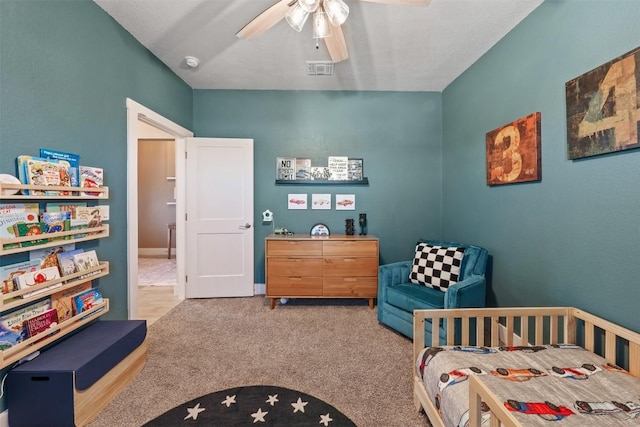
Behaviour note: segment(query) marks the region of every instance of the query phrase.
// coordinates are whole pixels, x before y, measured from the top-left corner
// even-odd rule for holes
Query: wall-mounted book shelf
[[[71,199],[100,200],[109,198],[108,187],[89,188],[64,186],[50,186],[19,184],[8,184],[0,182],[0,198],[5,199],[40,199],[44,200],[51,199]],[[69,192],[72,194],[45,195],[47,194],[28,195],[20,194],[20,190],[31,190],[50,191]],[[100,193],[97,195],[85,195],[80,193],[83,192]],[[15,194],[9,194],[14,192],[19,191]]]
[[[53,322],[48,328],[30,337],[24,337],[12,345],[0,344],[0,369],[7,367],[41,348],[51,344],[86,324],[96,319],[109,311],[109,300],[103,297],[102,302],[88,307],[88,309],[58,323]],[[84,283],[109,275],[109,263],[101,260],[98,266],[31,286],[25,289],[17,289],[0,295],[0,316],[19,312],[20,307],[38,304],[49,297],[49,307],[52,307],[51,296],[61,291],[70,290]],[[109,237],[109,226],[104,224],[100,226],[59,232],[9,238],[0,238],[0,256],[29,252],[40,249]],[[104,200],[109,198],[108,187],[91,188],[60,186],[49,186],[18,184],[8,184],[0,182],[0,201],[9,200],[20,200],[40,203],[49,200]],[[58,194],[20,194],[23,190],[34,190],[44,192],[58,192]],[[16,246],[6,248],[5,245]],[[90,195],[85,192],[95,193]]]
[[[369,180],[365,177],[360,180],[277,180],[274,182],[278,185],[369,185]]]

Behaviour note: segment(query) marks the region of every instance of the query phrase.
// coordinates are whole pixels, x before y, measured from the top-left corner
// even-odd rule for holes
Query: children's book
[[[23,222],[36,222],[38,218],[39,207],[38,203],[16,203],[12,204],[0,204],[0,239],[7,239],[16,238],[15,234],[14,225]],[[9,249],[19,247],[19,243],[14,243],[10,244],[4,244],[2,248]]]
[[[14,231],[15,237],[37,236],[38,235],[46,234],[46,225],[41,222],[22,222],[14,225]],[[41,244],[47,242],[47,239],[38,239],[26,241],[19,243],[20,247],[28,247]]]
[[[79,253],[73,255],[73,259],[76,266],[76,271],[81,272],[86,271],[99,266],[99,262],[95,250],[90,250],[90,251]],[[95,271],[88,274],[79,277],[85,278],[98,273],[99,272]]]
[[[85,251],[82,249],[76,249],[69,251],[65,251],[57,253],[58,262],[58,266],[61,276],[63,277],[77,272],[77,268],[74,260],[74,256]]]
[[[57,233],[70,230],[70,212],[66,211],[62,212],[42,212],[42,221],[46,227],[46,233]],[[65,240],[69,238],[68,236],[61,236],[57,237],[49,238],[49,241],[60,240]]]
[[[68,171],[70,166],[68,162],[63,160],[50,160],[38,157],[32,157],[25,160],[23,165],[24,169],[24,177],[26,178],[27,184],[45,186],[70,186],[70,182],[68,178]],[[39,190],[28,190],[28,194],[35,195],[59,195],[59,191]],[[70,195],[70,192],[60,192],[64,195]]]
[[[73,315],[73,301],[72,297],[77,294],[84,292],[92,288],[91,282],[89,281],[64,290],[59,291],[51,295],[51,306],[57,310],[58,316],[58,321],[62,322],[72,317]]]
[[[68,179],[71,186],[75,187],[79,187],[79,155],[77,154],[64,152],[56,150],[41,148],[40,151],[40,156],[41,158],[61,160],[68,162],[69,166],[68,175]],[[61,177],[63,181],[66,179]]]
[[[25,328],[25,322],[27,319],[42,313],[50,309],[51,307],[49,300],[45,299],[21,308],[17,310],[5,314],[0,317],[0,350],[4,350],[17,344],[27,338],[27,332]]]
[[[75,316],[91,309],[95,306],[103,303],[103,298],[99,288],[94,288],[77,294],[72,297],[73,307],[73,312]]]
[[[40,264],[39,260],[30,260],[3,266],[0,267],[0,278],[1,290],[3,294],[11,292],[17,289],[14,279],[18,276],[28,272],[32,272],[38,269]]]
[[[58,324],[58,314],[56,309],[50,309],[40,314],[32,317],[31,317],[25,321],[26,327],[26,334],[29,338],[46,331],[48,329]]]
[[[100,227],[102,224],[102,219],[101,210],[99,206],[93,207],[76,207],[76,219],[83,219],[87,221],[87,225],[89,228]]]
[[[99,188],[103,186],[104,182],[104,176],[102,168],[87,166],[79,166],[79,171],[80,187],[85,188]],[[103,193],[97,192],[83,192],[82,195],[89,196],[99,196]]]
[[[29,254],[30,260],[36,260],[40,262],[40,268],[54,267],[58,268],[58,262],[57,253],[64,251],[70,251],[75,249],[75,243],[66,243],[58,246],[45,248],[37,248],[30,250]]]
[[[51,203],[46,203],[45,208],[46,212],[61,212],[65,211],[70,212],[70,219],[76,218],[76,208],[81,207],[87,207],[87,202],[63,203],[53,202],[49,202]]]
[[[40,269],[22,274],[17,276],[14,280],[19,290],[28,289],[46,282],[60,278],[60,273],[57,267],[49,267],[44,269]],[[62,283],[58,283],[53,285],[27,293],[22,295],[23,298],[27,298],[47,291],[62,286]]]

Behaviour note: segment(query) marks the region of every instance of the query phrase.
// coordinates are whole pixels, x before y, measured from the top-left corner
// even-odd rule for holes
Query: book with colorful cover
[[[25,223],[36,222],[38,219],[39,207],[38,203],[14,203],[12,204],[0,204],[0,239],[10,239],[16,237],[15,232],[14,225],[18,223]],[[10,244],[3,244],[3,248],[6,249],[16,248],[20,246],[17,242]]]
[[[72,317],[73,315],[73,296],[91,289],[92,285],[90,281],[88,281],[72,287],[61,290],[51,295],[51,306],[57,310],[58,318],[60,323]]]
[[[26,156],[20,156],[25,158],[23,165],[23,176],[27,184],[43,186],[70,186],[69,175],[69,170],[70,166],[68,162],[63,160],[49,160],[45,158]],[[60,192],[56,190],[27,190],[29,195],[69,195],[72,193],[65,191]]]
[[[85,251],[82,249],[76,249],[69,251],[65,251],[57,253],[58,262],[58,266],[61,276],[63,277],[77,272],[77,268],[74,260],[74,256]]]
[[[72,297],[73,311],[74,315],[77,315],[92,309],[96,306],[103,303],[103,298],[101,292],[98,288],[94,288],[77,294]]]
[[[65,211],[70,212],[70,219],[76,218],[76,208],[81,207],[87,207],[87,202],[73,202],[75,203],[68,202],[62,203],[54,202],[46,203],[45,208],[46,212],[63,212]]]
[[[21,237],[34,236],[46,234],[46,227],[44,223],[40,222],[31,222],[29,223],[18,223],[14,225],[14,231],[15,237]],[[48,239],[43,239],[30,240],[19,243],[20,247],[28,247],[46,243]]]
[[[79,160],[80,158],[78,154],[64,152],[52,149],[40,148],[40,158],[63,160],[69,162],[68,178],[71,186],[75,187],[79,187]]]
[[[100,227],[102,224],[102,219],[101,210],[99,206],[92,207],[77,207],[75,213],[76,211],[76,219],[83,219],[87,221],[87,226],[90,228]]]
[[[70,230],[77,230],[84,229],[88,228],[88,220],[86,219],[71,219],[70,222]],[[70,236],[70,239],[76,239],[80,238],[85,237],[89,234],[85,233],[78,233]]]
[[[71,213],[67,211],[61,212],[42,212],[42,221],[46,227],[46,233],[57,233],[71,230],[70,229],[70,215]],[[60,236],[58,237],[49,238],[49,241],[60,240],[65,240],[69,238],[69,236]]]
[[[99,188],[103,186],[104,182],[104,174],[102,168],[87,166],[79,166],[79,171],[80,187],[85,188]],[[82,192],[81,195],[90,196],[99,196],[103,193],[99,192]]]
[[[25,321],[26,327],[26,334],[29,338],[34,336],[45,331],[58,324],[58,314],[56,309],[50,309],[40,314],[29,318]]]
[[[76,266],[76,271],[81,272],[86,271],[99,266],[99,261],[95,250],[90,250],[90,251],[79,253],[73,254],[73,259]],[[85,275],[79,277],[84,278],[88,277],[92,275],[98,274],[98,270]]]
[[[57,267],[49,267],[44,269],[40,269],[22,274],[15,277],[14,280],[19,290],[28,289],[46,282],[60,278],[60,273]],[[62,286],[62,283],[58,283],[47,287],[23,294],[22,297],[26,298],[43,293],[49,290]]]
[[[5,350],[16,345],[27,338],[27,332],[25,328],[25,320],[49,310],[51,307],[49,299],[45,299],[5,314],[0,317],[0,350]]]
[[[3,294],[15,291],[17,287],[14,280],[16,277],[25,273],[34,271],[38,269],[40,264],[39,260],[30,260],[2,266],[0,268],[0,277],[1,291]]]
[[[45,248],[35,248],[29,251],[30,260],[38,260],[40,263],[40,268],[54,267],[58,268],[58,262],[57,253],[65,251],[70,251],[75,249],[75,243],[65,243],[58,246]]]

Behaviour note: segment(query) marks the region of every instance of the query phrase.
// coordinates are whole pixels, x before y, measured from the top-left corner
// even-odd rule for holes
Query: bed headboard
[[[414,310],[414,361],[425,346],[460,345],[495,346],[562,344],[576,344],[602,356],[609,362],[625,368],[636,377],[640,377],[640,334],[576,308],[570,307],[515,307],[511,308],[482,308],[419,310]],[[446,324],[446,341],[440,338],[437,328],[441,324]],[[431,331],[432,342],[425,343],[425,330],[433,329],[435,324],[437,329]],[[431,322],[424,321],[431,318]]]

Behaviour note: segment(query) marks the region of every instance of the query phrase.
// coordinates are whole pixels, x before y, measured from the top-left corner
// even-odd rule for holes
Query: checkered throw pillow
[[[410,273],[409,278],[412,283],[421,284],[444,292],[449,287],[457,283],[460,275],[460,268],[465,248],[455,247],[432,246],[426,243],[418,243],[416,249],[412,269]]]

